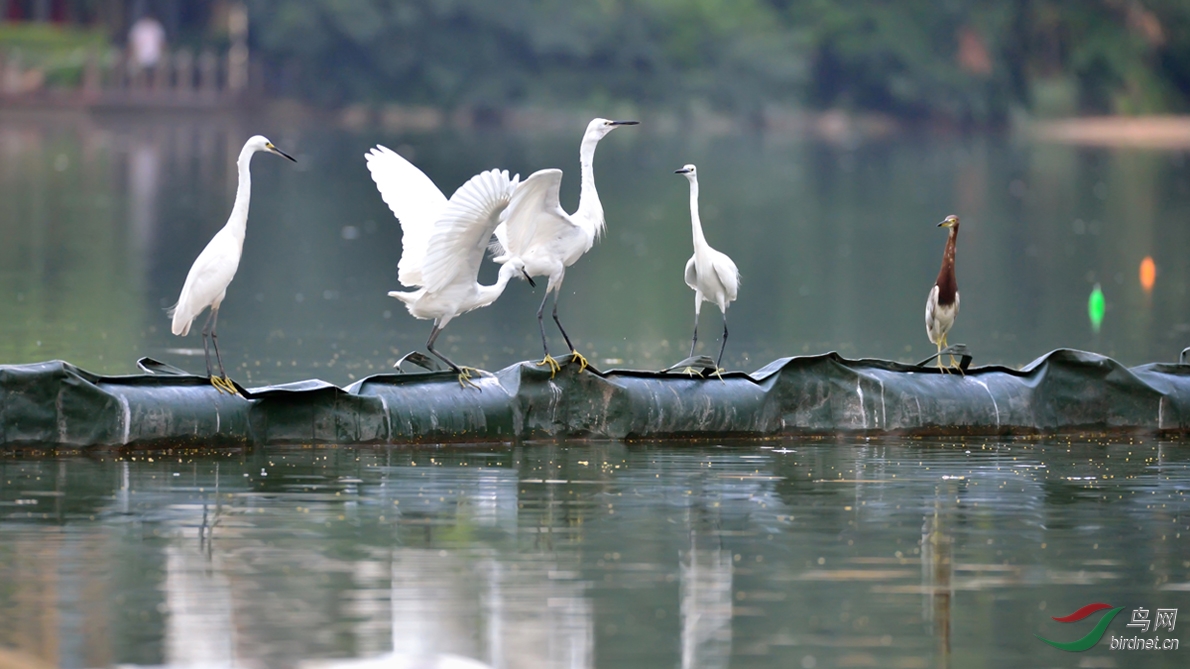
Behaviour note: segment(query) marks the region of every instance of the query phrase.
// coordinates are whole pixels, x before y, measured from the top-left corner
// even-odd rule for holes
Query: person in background
[[[135,21],[130,29],[128,41],[136,79],[142,84],[145,80],[145,75],[155,70],[161,61],[166,45],[166,37],[165,30],[161,22],[151,15],[145,14]]]

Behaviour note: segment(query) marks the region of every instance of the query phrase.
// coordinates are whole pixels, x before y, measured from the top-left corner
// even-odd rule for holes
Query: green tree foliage
[[[1190,104],[1190,2],[1183,0],[714,0],[255,0],[250,3],[256,52],[265,56],[274,85],[282,92],[332,104],[348,101],[386,101],[443,106],[501,107],[512,104],[580,104],[623,100],[647,106],[686,106],[695,101],[733,112],[752,112],[772,103],[882,111],[906,118],[941,118],[981,123],[1002,120],[1015,108],[1045,114],[1186,110]]]
[[[817,107],[838,106],[885,110],[908,117],[941,117],[985,121],[1003,118],[1013,106],[1039,113],[1109,112],[1130,113],[1185,109],[1190,95],[1190,4],[1181,0],[937,0],[804,0],[778,2],[791,25],[811,26],[813,71],[806,101]]]
[[[262,0],[251,5],[257,41],[290,91],[324,101],[387,100],[446,105],[496,106],[529,102],[544,103],[623,99],[645,104],[672,104],[697,96],[721,107],[746,107],[763,99],[792,100],[805,84],[802,51],[797,34],[783,26],[775,9],[757,0],[600,0],[594,3],[565,0],[325,0],[280,2]]]

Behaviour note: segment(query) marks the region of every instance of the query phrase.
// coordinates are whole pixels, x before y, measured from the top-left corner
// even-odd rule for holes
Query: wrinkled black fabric
[[[1190,434],[1190,364],[1150,364],[1129,368],[1098,354],[1062,349],[1047,354],[1020,370],[994,366],[971,368],[965,376],[883,360],[847,360],[834,353],[780,359],[751,374],[725,372],[722,379],[639,371],[579,372],[577,365],[566,365],[552,380],[546,368],[523,362],[475,379],[479,389],[461,387],[453,373],[384,374],[365,378],[345,388],[316,380],[244,390],[244,397],[221,394],[202,377],[164,373],[127,376],[97,376],[60,361],[0,367],[0,446],[209,446],[286,443],[422,443],[535,439],[609,439],[807,435],[993,435],[1119,432],[1176,435]]]

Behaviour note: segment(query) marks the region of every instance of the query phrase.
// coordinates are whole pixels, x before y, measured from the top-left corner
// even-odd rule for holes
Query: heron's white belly
[[[956,304],[944,305],[938,305],[935,298],[932,294],[931,298],[934,299],[932,314],[928,309],[928,314],[933,316],[927,318],[926,326],[931,343],[938,344],[947,334],[953,325],[957,314],[957,309]]]

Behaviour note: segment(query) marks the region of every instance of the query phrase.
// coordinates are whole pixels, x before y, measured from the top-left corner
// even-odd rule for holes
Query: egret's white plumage
[[[739,275],[737,266],[727,255],[712,248],[706,240],[701,223],[698,204],[699,190],[696,167],[691,163],[674,172],[686,176],[690,186],[690,206],[694,253],[685,266],[685,282],[695,293],[695,322],[690,355],[693,356],[697,340],[698,320],[702,302],[706,300],[717,305],[723,314],[724,328],[723,339],[716,365],[720,365],[728,334],[726,316],[728,305],[738,297]]]
[[[545,304],[552,292],[554,296],[553,317],[573,355],[585,370],[586,360],[575,349],[557,317],[557,302],[566,268],[573,264],[592,247],[605,228],[604,212],[594,183],[593,160],[597,143],[615,128],[626,125],[636,125],[637,121],[613,121],[596,117],[589,123],[580,145],[581,190],[578,208],[574,214],[567,214],[560,205],[559,195],[562,173],[560,169],[542,169],[530,175],[515,192],[495,232],[497,243],[493,245],[497,253],[495,260],[501,263],[520,261],[527,276],[548,276],[547,288],[537,314],[545,356],[541,364],[548,364],[554,372],[559,366],[549,354],[543,320]]]
[[[402,229],[402,255],[398,264],[398,281],[409,287],[423,286],[421,268],[435,223],[446,207],[448,200],[438,187],[418,168],[397,153],[383,146],[377,146],[365,155],[367,166],[384,201],[399,221]]]
[[[226,291],[238,268],[245,236],[251,191],[250,161],[255,152],[262,151],[271,152],[294,161],[292,157],[280,151],[265,137],[257,135],[250,138],[243,147],[237,160],[238,176],[238,187],[232,211],[225,226],[216,233],[190,268],[178,301],[169,311],[172,321],[171,332],[181,337],[188,334],[193,320],[208,306],[211,310],[203,332],[204,352],[207,352],[207,336],[209,335],[215,347],[221,378],[214,385],[234,392],[234,388],[226,378],[218,351],[216,330],[218,310],[226,295]],[[207,356],[207,372],[211,376],[211,370],[208,351]]]
[[[456,316],[492,303],[501,295],[510,279],[523,271],[520,261],[508,262],[501,267],[496,284],[485,286],[476,281],[486,248],[503,212],[519,183],[519,177],[510,178],[508,172],[493,169],[476,175],[459,187],[448,201],[422,171],[386,147],[377,147],[366,156],[369,169],[383,198],[401,222],[403,234],[402,255],[398,265],[398,279],[413,291],[390,291],[388,295],[402,301],[415,318],[435,320],[426,348],[459,373],[461,383],[469,378],[468,372],[434,350],[433,344],[441,330]]]

